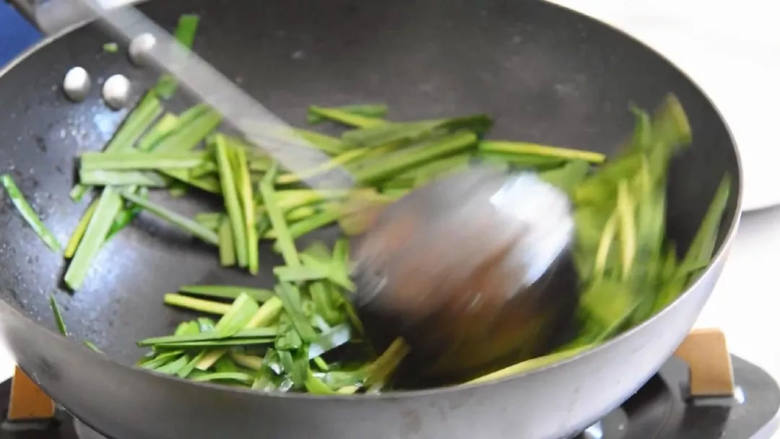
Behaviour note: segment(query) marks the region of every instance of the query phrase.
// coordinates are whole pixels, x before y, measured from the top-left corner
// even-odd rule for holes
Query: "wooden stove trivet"
[[[40,388],[37,384],[33,381],[17,366],[13,377],[7,419],[10,421],[26,421],[53,418],[55,413],[55,403]]]

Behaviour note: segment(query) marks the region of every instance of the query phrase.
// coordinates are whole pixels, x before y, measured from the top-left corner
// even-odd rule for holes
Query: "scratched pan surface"
[[[689,329],[716,280],[736,224],[739,196],[732,196],[724,225],[718,258],[696,284],[662,314],[596,350],[559,365],[494,384],[374,396],[329,398],[300,395],[269,395],[178,381],[128,367],[141,354],[134,344],[140,338],[168,333],[187,314],[162,306],[161,296],[183,284],[224,281],[267,286],[273,282],[268,269],[278,262],[266,246],[261,253],[264,273],[255,278],[217,267],[216,252],[144,215],[103,247],[82,289],[71,295],[62,288],[63,259],[47,249],[23,223],[3,194],[0,198],[0,331],[23,367],[59,401],[94,428],[117,438],[252,437],[417,438],[442,437],[562,437],[572,434],[623,401],[657,369]],[[429,0],[399,4],[393,2],[246,0],[172,0],[147,3],[141,9],[171,30],[181,12],[194,12],[203,16],[194,49],[287,121],[302,124],[309,103],[388,102],[395,120],[485,112],[497,118],[492,136],[612,152],[632,126],[629,103],[652,108],[667,91],[678,94],[692,121],[695,145],[674,163],[670,180],[669,233],[683,245],[689,241],[723,172],[729,171],[741,185],[739,163],[729,132],[713,106],[689,80],[661,57],[607,26],[546,3],[534,1],[484,2]],[[118,54],[103,53],[100,46],[113,38],[89,24],[42,45],[12,65],[0,76],[0,171],[11,172],[58,238],[65,242],[87,204],[70,202],[67,194],[74,181],[74,157],[79,151],[100,149],[126,114],[108,110],[99,99],[99,84],[95,84],[87,100],[77,105],[66,101],[58,87],[65,70],[74,65],[84,65],[97,83],[115,73],[124,73],[132,80],[136,99],[159,73],[130,66],[124,55],[124,41]],[[47,297],[56,294],[75,340],[90,339],[108,353],[104,358],[56,335]],[[220,200],[194,194],[169,202],[180,211],[193,212],[215,208]],[[189,103],[181,96],[172,103],[178,110]]]

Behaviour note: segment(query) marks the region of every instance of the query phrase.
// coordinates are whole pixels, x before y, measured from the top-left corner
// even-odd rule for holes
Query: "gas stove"
[[[734,396],[728,397],[688,398],[688,365],[673,357],[630,399],[574,439],[711,439],[715,438],[738,439],[769,437],[774,430],[773,422],[780,406],[780,388],[770,375],[760,368],[732,354],[732,363],[735,385]],[[16,422],[4,421],[0,429],[0,439],[101,439],[106,438],[72,417],[66,410],[58,409],[54,419],[34,422]],[[7,413],[10,388],[10,380],[0,385],[0,413]]]

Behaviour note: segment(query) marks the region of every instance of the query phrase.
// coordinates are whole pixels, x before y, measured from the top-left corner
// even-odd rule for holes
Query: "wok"
[[[555,438],[573,435],[624,401],[660,367],[689,330],[718,277],[738,221],[740,174],[738,157],[728,129],[708,98],[683,74],[662,57],[616,30],[563,8],[536,1],[425,0],[410,2],[195,0],[171,0],[143,4],[142,10],[171,30],[181,12],[196,12],[203,18],[194,49],[286,120],[301,122],[307,105],[386,101],[398,120],[482,111],[497,117],[494,137],[529,140],[613,153],[632,127],[629,102],[651,109],[667,91],[675,93],[688,111],[695,139],[693,147],[675,159],[670,171],[668,231],[681,249],[686,248],[724,172],[730,172],[737,186],[729,203],[714,261],[678,300],[648,321],[597,348],[556,365],[492,383],[376,395],[327,397],[296,394],[259,393],[163,377],[131,366],[141,353],[133,344],[140,338],[167,333],[188,314],[162,306],[161,295],[183,284],[221,282],[271,285],[270,269],[257,278],[218,268],[213,251],[143,215],[104,246],[82,290],[69,295],[59,282],[65,265],[61,256],[50,252],[14,212],[8,199],[0,202],[0,333],[23,369],[74,415],[100,432],[115,438],[246,437],[398,438],[469,437]],[[72,204],[67,195],[74,180],[74,157],[78,151],[101,148],[125,115],[110,111],[101,103],[97,83],[84,103],[69,103],[58,88],[66,68],[82,64],[98,82],[116,72],[130,76],[136,97],[157,78],[158,72],[132,67],[123,55],[103,53],[100,46],[112,38],[92,23],[45,41],[5,68],[0,79],[1,170],[11,172],[57,236],[65,241],[87,204]],[[74,337],[66,339],[57,334],[47,300],[50,293],[56,294]],[[175,200],[175,209],[191,212],[219,202],[205,196]],[[77,342],[88,338],[106,352],[105,356],[91,352]],[[278,263],[269,248],[263,248],[262,268]],[[187,102],[183,97],[173,104],[182,108]]]

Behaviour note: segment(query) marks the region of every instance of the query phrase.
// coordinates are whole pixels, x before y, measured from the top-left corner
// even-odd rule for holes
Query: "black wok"
[[[559,364],[499,382],[374,396],[324,397],[296,394],[266,394],[188,382],[157,375],[130,366],[141,354],[134,344],[140,338],[168,333],[187,314],[162,306],[161,295],[183,284],[221,282],[271,285],[270,270],[255,278],[217,267],[215,252],[143,215],[103,248],[81,291],[70,295],[60,285],[64,259],[48,250],[14,212],[9,200],[0,200],[0,330],[20,365],[56,399],[86,423],[109,436],[120,438],[241,437],[426,438],[495,437],[550,438],[571,436],[625,400],[657,370],[689,330],[717,279],[738,220],[739,196],[731,196],[716,257],[704,274],[674,303],[652,319],[596,349]],[[727,128],[711,102],[688,78],[656,53],[609,27],[557,6],[535,1],[455,1],[429,0],[412,2],[187,0],[170,0],[147,3],[141,9],[170,29],[181,12],[196,12],[203,18],[194,49],[286,120],[301,122],[307,105],[378,101],[388,102],[397,120],[482,111],[497,117],[494,137],[529,140],[613,153],[633,125],[628,103],[652,108],[667,91],[677,94],[689,114],[695,138],[693,147],[675,160],[670,174],[668,231],[681,249],[687,246],[723,173],[728,171],[741,186],[738,158]],[[80,105],[67,102],[58,86],[66,69],[82,64],[97,81],[119,72],[130,76],[137,96],[156,79],[158,72],[131,67],[123,55],[103,53],[100,46],[112,38],[92,23],[44,42],[7,67],[0,78],[0,171],[10,171],[59,238],[65,241],[87,203],[73,204],[66,196],[74,180],[74,157],[78,151],[101,148],[125,114],[108,110],[100,100],[98,85]],[[76,341],[56,335],[47,298],[55,292]],[[190,212],[218,202],[205,196],[177,200],[177,209]],[[85,338],[97,344],[107,355],[94,353],[76,343]],[[269,268],[277,262],[266,247],[261,267]]]

